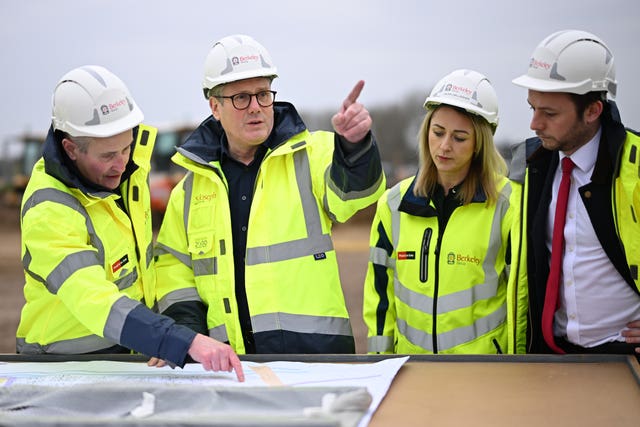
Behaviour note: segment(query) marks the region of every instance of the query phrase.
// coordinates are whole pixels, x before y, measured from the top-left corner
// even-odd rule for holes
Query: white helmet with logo
[[[498,124],[498,102],[496,92],[487,77],[480,73],[472,70],[462,69],[454,71],[443,78],[436,84],[430,94],[426,99],[424,106],[427,109],[431,109],[441,104],[445,104],[461,108],[470,113],[483,117],[492,127],[494,134]]]
[[[614,57],[610,50],[600,38],[588,32],[576,30],[566,30],[553,33],[544,39],[535,49],[530,60],[527,73],[513,80],[513,84],[541,92],[567,92],[581,95],[593,91],[608,91],[611,97],[615,97],[617,84],[615,77]]]
[[[250,36],[244,35],[231,35],[223,38],[214,44],[205,61],[203,87],[205,98],[209,99],[209,91],[216,86],[235,81],[257,77],[277,77],[277,71],[267,50]]]
[[[143,119],[143,114],[134,101],[124,83],[112,73],[102,66],[89,65],[74,69],[63,76],[58,83],[54,91],[52,103],[52,116],[53,128],[67,133],[72,136],[107,137],[113,136],[133,128],[141,123]]]

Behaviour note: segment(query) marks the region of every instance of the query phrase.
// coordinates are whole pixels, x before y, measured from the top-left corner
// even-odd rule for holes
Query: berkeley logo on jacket
[[[335,134],[327,132],[310,133],[291,104],[280,102],[275,104],[275,122],[267,153],[257,174],[249,218],[245,264],[245,289],[257,353],[342,353],[354,351],[353,337],[340,282],[337,261],[331,238],[332,221],[344,222],[357,211],[375,202],[385,189],[385,181],[377,149],[373,140],[365,154],[354,160],[344,156],[336,147]],[[179,150],[173,160],[190,171],[173,191],[158,238],[157,254],[157,297],[161,312],[174,304],[201,301],[207,306],[207,325],[210,336],[222,341],[228,341],[239,354],[245,351],[236,302],[230,209],[226,181],[220,165],[221,126],[210,116]]]
[[[179,327],[170,319],[152,312],[149,308],[155,305],[155,274],[153,263],[150,200],[147,182],[150,158],[155,141],[156,129],[140,124],[134,131],[135,143],[118,193],[97,189],[81,181],[62,151],[60,136],[51,129],[45,143],[43,157],[36,164],[25,192],[21,211],[22,259],[25,272],[25,303],[17,333],[17,352],[22,353],[44,353],[75,354],[104,351],[118,345],[180,364],[184,363],[186,352],[195,334],[183,327]]]
[[[522,234],[520,214],[522,200],[520,184],[502,177],[498,184],[498,201],[489,205],[482,191],[477,192],[472,202],[455,208],[445,226],[440,221],[433,200],[415,196],[413,190],[415,176],[396,184],[380,198],[372,226],[370,242],[370,260],[365,281],[363,314],[368,330],[368,353],[437,353],[444,354],[465,353],[469,354],[524,353],[526,346],[527,292],[525,256],[521,240]]]

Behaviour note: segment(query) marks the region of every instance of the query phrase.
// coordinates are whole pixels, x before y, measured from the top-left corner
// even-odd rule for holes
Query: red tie
[[[559,285],[562,267],[562,258],[564,250],[564,231],[566,212],[571,180],[571,171],[575,165],[569,157],[564,157],[561,162],[562,172],[562,177],[559,188],[555,213],[552,240],[551,259],[550,270],[547,282],[544,307],[542,317],[542,328],[543,336],[547,344],[554,352],[562,354],[565,352],[557,346],[554,339],[553,326],[554,315],[557,307]]]

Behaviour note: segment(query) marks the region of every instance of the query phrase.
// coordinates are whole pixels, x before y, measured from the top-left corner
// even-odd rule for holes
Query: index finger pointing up
[[[348,107],[356,102],[364,86],[364,81],[360,80],[355,85],[350,93],[344,101],[343,104],[343,109],[347,109]]]

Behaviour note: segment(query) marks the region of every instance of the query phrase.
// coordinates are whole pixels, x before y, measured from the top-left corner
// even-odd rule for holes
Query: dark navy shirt
[[[431,197],[434,203],[438,216],[439,228],[443,232],[454,210],[462,205],[462,201],[459,197],[459,193],[462,183],[456,185],[450,189],[449,193],[445,196],[443,187],[438,183],[436,183],[433,193]]]
[[[220,164],[224,175],[227,180],[233,242],[233,253],[235,276],[235,289],[240,321],[246,353],[255,353],[255,346],[245,288],[245,260],[249,217],[256,177],[267,150],[264,144],[259,146],[251,163],[247,165],[232,158],[228,149],[228,144],[225,137],[222,147]]]

